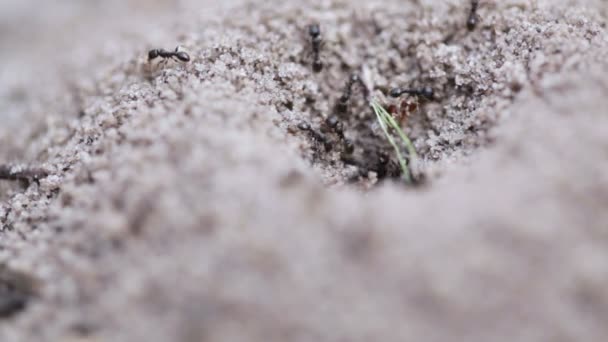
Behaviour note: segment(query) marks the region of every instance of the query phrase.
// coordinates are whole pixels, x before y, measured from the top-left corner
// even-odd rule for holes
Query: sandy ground
[[[468,1],[222,1],[61,1],[49,2],[8,0],[0,3],[0,162],[18,167],[44,167],[50,175],[36,183],[0,181],[0,341],[604,341],[608,333],[608,162],[608,42],[606,27],[608,5],[602,0],[571,1],[529,0],[481,1],[479,26],[471,33],[466,28]],[[351,73],[361,74],[373,97],[387,106],[401,103],[383,95],[393,86],[434,87],[436,101],[423,101],[402,123],[421,156],[415,170],[428,179],[422,187],[410,187],[397,180],[380,180],[374,171],[344,163],[342,139],[325,126]],[[354,156],[366,162],[378,157],[364,152],[371,146],[386,147],[360,90],[355,88],[347,113],[341,116],[347,138],[355,142]],[[192,62],[151,65],[146,59],[149,48],[172,48],[179,44],[188,50]],[[323,71],[314,74],[307,25],[319,22],[323,35]],[[304,123],[326,138],[326,145],[299,127]]]

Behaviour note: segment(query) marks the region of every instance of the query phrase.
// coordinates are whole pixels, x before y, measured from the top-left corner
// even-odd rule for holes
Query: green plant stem
[[[408,183],[412,183],[412,177],[406,160],[401,151],[399,146],[389,131],[389,126],[396,131],[406,147],[408,151],[410,162],[417,158],[417,154],[411,141],[403,131],[394,118],[379,104],[375,101],[371,101],[370,104],[387,139],[394,149],[402,171],[402,178]]]

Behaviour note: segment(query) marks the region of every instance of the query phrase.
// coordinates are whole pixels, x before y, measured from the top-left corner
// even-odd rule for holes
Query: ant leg
[[[167,58],[163,58],[159,63],[158,66],[161,68],[159,69],[164,69],[167,65],[168,64],[168,60]]]

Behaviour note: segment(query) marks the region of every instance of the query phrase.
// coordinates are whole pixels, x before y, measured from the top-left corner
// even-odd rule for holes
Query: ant
[[[469,31],[473,31],[476,27],[478,23],[478,19],[477,12],[479,5],[479,0],[471,0],[471,9],[467,22],[467,27]]]
[[[0,165],[0,180],[21,181],[29,183],[31,181],[39,182],[37,181],[48,176],[48,172],[42,169],[26,169],[18,170],[10,166],[6,165]]]
[[[338,135],[342,144],[343,149],[343,153],[347,155],[351,155],[354,151],[354,146],[353,142],[346,138],[344,131],[344,125],[339,119],[337,115],[331,115],[325,120],[325,124]]]
[[[148,56],[148,60],[150,61],[158,57],[166,59],[170,58],[178,61],[185,62],[190,62],[190,57],[185,51],[181,51],[179,46],[173,51],[169,51],[162,49],[154,49],[149,51]]]
[[[323,68],[323,64],[320,59],[320,52],[322,41],[320,26],[317,24],[313,24],[308,27],[308,32],[311,39],[313,54],[313,60],[312,67],[314,72],[320,72]]]
[[[331,145],[326,136],[312,128],[309,123],[303,122],[297,125],[297,126],[300,130],[308,132],[313,138],[315,140],[323,145],[326,151],[332,150],[331,149]]]
[[[360,78],[357,74],[352,74],[345,86],[343,94],[340,98],[336,107],[337,112],[341,113],[345,113],[347,111],[348,103],[352,95],[352,89],[355,83],[363,84]]]
[[[426,98],[426,99],[430,100],[434,99],[434,91],[432,88],[428,87],[424,87],[422,88],[414,89],[394,88],[390,90],[389,95],[394,98],[398,98],[404,94],[408,94],[413,96],[422,97]]]

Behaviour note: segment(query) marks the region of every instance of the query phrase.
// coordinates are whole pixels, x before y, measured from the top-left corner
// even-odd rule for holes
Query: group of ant
[[[369,91],[357,74],[352,74],[346,84],[342,95],[335,106],[335,114],[330,115],[325,121],[325,125],[336,134],[342,144],[342,161],[347,164],[357,166],[359,170],[359,174],[363,176],[370,171],[374,171],[379,179],[389,176],[397,176],[399,172],[398,167],[390,161],[389,155],[380,151],[374,163],[363,163],[352,157],[355,147],[354,143],[345,137],[344,133],[345,127],[340,118],[347,112],[349,102],[353,92],[353,87],[358,84],[363,90],[365,97],[369,97]],[[7,165],[0,165],[0,180],[19,181],[27,185],[31,182],[36,182],[48,176],[48,172],[42,169],[34,168],[14,168]],[[321,59],[321,52],[323,40],[321,33],[321,27],[317,24],[313,24],[308,27],[308,33],[310,40],[312,52],[312,70],[316,73],[323,71],[324,65]],[[159,57],[164,61],[173,60],[179,62],[186,63],[191,60],[190,56],[178,46],[175,50],[153,49],[148,52],[148,61],[151,62]],[[389,90],[389,95],[395,99],[407,94],[416,97],[432,101],[435,97],[434,90],[429,87],[416,88],[418,89],[396,88]],[[314,140],[322,144],[326,151],[331,150],[333,145],[326,135],[312,128],[310,124],[304,122],[299,124],[298,128],[309,133]],[[479,7],[479,0],[471,0],[471,9],[466,23],[468,30],[473,31],[478,23],[477,11]]]
[[[370,171],[375,172],[378,179],[399,177],[401,172],[400,168],[390,157],[383,148],[368,143],[363,149],[363,158],[354,157],[355,144],[345,136],[343,119],[348,110],[348,105],[353,93],[353,86],[358,85],[362,88],[365,99],[369,99],[370,92],[358,74],[354,73],[348,79],[343,91],[334,108],[334,113],[328,116],[319,130],[312,128],[310,124],[306,122],[300,123],[297,127],[301,130],[305,131],[327,152],[341,145],[340,158],[343,163],[357,167],[359,174],[351,178],[352,182],[361,177],[366,177]],[[324,64],[321,58],[321,52],[323,41],[319,24],[313,24],[308,27],[308,33],[312,54],[312,71],[318,73],[323,70]],[[434,89],[430,87],[412,88],[397,87],[389,90],[388,95],[393,98],[400,98],[405,94],[424,101],[432,101],[436,99]],[[479,0],[471,0],[471,8],[465,25],[469,31],[473,31],[477,26],[479,19],[477,12],[479,7]],[[417,102],[413,104],[403,101],[400,109],[393,105],[387,108],[390,114],[396,115],[410,112],[418,108]],[[412,172],[414,185],[423,182],[423,175],[417,175]],[[338,142],[333,141],[328,137],[332,132],[337,136]]]
[[[348,110],[349,103],[353,94],[353,88],[357,85],[361,88],[365,99],[369,99],[370,91],[357,73],[352,73],[346,83],[343,92],[334,107],[333,113],[324,120],[324,126],[319,130],[314,129],[309,123],[303,122],[297,125],[299,129],[308,133],[314,141],[320,144],[324,151],[328,152],[341,145],[340,157],[343,163],[357,167],[358,175],[350,178],[354,182],[359,176],[364,177],[371,171],[375,172],[379,179],[398,176],[398,169],[396,164],[391,162],[390,156],[383,151],[373,151],[369,147],[364,152],[365,158],[355,158],[355,143],[346,137],[344,120]],[[312,52],[312,71],[319,74],[325,66],[320,57],[323,40],[319,24],[313,24],[308,27],[308,31]],[[405,94],[432,100],[434,96],[434,91],[430,86],[417,89],[395,88],[390,90],[389,95],[395,99]],[[330,139],[331,132],[339,138],[337,142]]]

